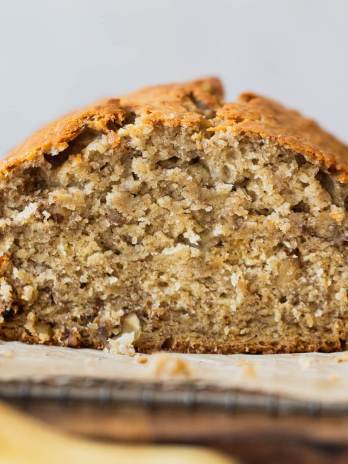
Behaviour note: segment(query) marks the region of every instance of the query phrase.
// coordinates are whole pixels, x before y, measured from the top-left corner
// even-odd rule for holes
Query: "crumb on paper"
[[[334,389],[342,382],[342,378],[341,375],[335,372],[333,372],[328,374],[317,380],[316,384],[318,388],[326,390],[329,388]]]
[[[136,362],[139,364],[146,364],[148,363],[148,359],[147,357],[143,355],[140,355],[136,357]]]
[[[241,360],[237,362],[237,366],[238,366],[242,368],[242,372],[244,377],[250,379],[255,378],[257,377],[256,368],[254,363],[248,360]]]
[[[348,362],[348,352],[344,352],[339,355],[335,357],[335,360],[337,363]]]
[[[129,313],[124,319],[122,325],[122,330],[121,334],[113,338],[108,339],[108,344],[105,350],[113,354],[117,354],[133,356],[135,355],[135,350],[134,343],[138,338],[140,334],[141,330],[140,322],[138,317],[133,313]]]
[[[172,354],[166,353],[161,353],[152,355],[151,360],[151,366],[153,370],[154,375],[159,378],[176,379],[180,378],[183,379],[191,377],[191,369],[189,363],[185,360],[178,356]]]
[[[128,333],[124,333],[117,337],[112,339],[108,339],[108,345],[106,349],[109,353],[133,356],[135,355],[135,349],[133,344],[135,340],[134,332],[130,332]]]

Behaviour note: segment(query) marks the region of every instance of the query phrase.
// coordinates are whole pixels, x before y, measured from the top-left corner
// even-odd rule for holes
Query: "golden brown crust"
[[[223,126],[232,125],[234,132],[238,134],[245,134],[273,140],[279,145],[304,155],[311,160],[317,161],[333,172],[339,172],[342,182],[348,182],[348,147],[323,129],[314,121],[304,117],[297,111],[288,109],[273,100],[250,93],[246,93],[241,95],[236,103],[227,104],[218,112],[218,116],[223,120]]]
[[[41,156],[45,153],[64,150],[69,142],[78,136],[81,131],[86,127],[90,127],[101,130],[106,130],[109,123],[121,124],[125,117],[125,112],[120,108],[119,99],[109,99],[88,107],[82,110],[70,113],[52,122],[35,133],[16,148],[10,151],[0,167],[0,172],[8,170],[26,160],[33,160]]]
[[[200,121],[203,115],[208,117],[212,115],[212,111],[221,106],[223,95],[223,89],[221,81],[217,78],[207,78],[183,84],[173,84],[150,87],[145,88],[139,91],[130,94],[120,100],[122,106],[130,108],[138,113],[142,113],[146,117],[153,123],[160,122],[164,122],[170,125],[176,125],[183,124],[192,125]]]
[[[191,125],[199,123],[203,116],[200,112],[205,109],[210,110],[218,105],[223,93],[222,85],[218,78],[208,78],[182,84],[171,84],[145,88],[120,99],[105,99],[85,108],[68,114],[52,122],[36,132],[20,145],[8,153],[0,165],[0,173],[4,173],[24,161],[34,160],[48,152],[59,152],[65,149],[68,143],[78,136],[82,130],[88,127],[104,132],[126,122],[130,112],[141,113],[153,123],[160,122],[172,125],[186,124]],[[203,106],[201,110],[193,103],[198,101],[198,106]]]
[[[348,182],[348,147],[322,129],[313,121],[303,117],[300,113],[290,110],[271,100],[248,93],[240,96],[237,102],[230,104],[222,104],[223,91],[221,83],[218,78],[208,78],[182,84],[172,84],[146,88],[122,98],[105,100],[79,111],[70,114],[57,120],[35,133],[21,145],[10,152],[0,166],[0,173],[4,173],[24,161],[34,160],[48,152],[58,152],[66,148],[68,143],[76,137],[84,128],[89,127],[106,132],[112,128],[125,123],[130,112],[135,112],[142,115],[150,124],[156,124],[197,126],[214,117],[217,109],[217,115],[209,130],[224,130],[231,127],[235,134],[270,139],[284,147],[292,150],[322,164],[329,170],[337,171],[342,182]]]

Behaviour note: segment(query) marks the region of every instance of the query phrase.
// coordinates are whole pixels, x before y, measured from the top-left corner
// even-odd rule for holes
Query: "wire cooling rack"
[[[248,412],[276,415],[306,415],[313,416],[328,415],[343,416],[348,415],[348,403],[332,404],[323,403],[319,401],[306,401],[282,396],[265,394],[264,393],[206,387],[189,383],[174,384],[170,385],[159,382],[135,382],[89,378],[74,378],[60,377],[36,381],[14,381],[0,382],[0,397],[4,399],[19,400],[48,400],[62,402],[67,401],[120,404],[124,404],[160,407],[165,406],[185,408],[213,408],[243,413]]]

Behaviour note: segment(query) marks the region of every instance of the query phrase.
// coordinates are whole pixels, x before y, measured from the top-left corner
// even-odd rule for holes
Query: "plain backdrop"
[[[144,85],[190,79],[206,75],[220,75],[224,82],[228,99],[233,99],[240,91],[251,90],[273,97],[314,117],[335,134],[348,142],[348,0],[0,0],[0,121],[1,127],[0,154],[4,153],[45,122],[65,112],[104,96],[116,96]]]

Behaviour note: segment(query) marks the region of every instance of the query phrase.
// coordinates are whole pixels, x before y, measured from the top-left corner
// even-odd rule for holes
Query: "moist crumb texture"
[[[37,133],[10,154],[0,165],[0,333],[1,339],[78,347],[93,347],[127,354],[165,350],[192,352],[232,353],[239,352],[264,353],[337,350],[345,348],[347,339],[348,225],[346,208],[348,193],[348,149],[314,123],[270,100],[250,94],[243,94],[236,103],[223,103],[221,84],[217,79],[204,79],[190,83],[149,88],[123,98],[107,100],[58,120]]]

